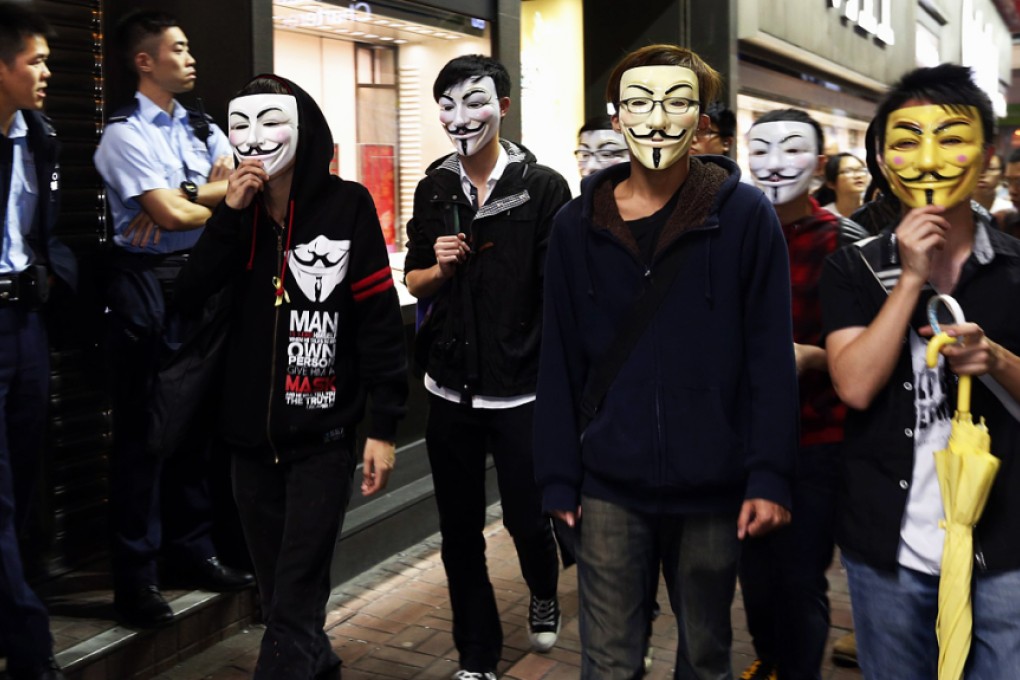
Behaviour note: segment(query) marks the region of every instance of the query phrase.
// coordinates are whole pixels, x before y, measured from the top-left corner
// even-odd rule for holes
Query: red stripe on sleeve
[[[379,282],[373,287],[363,290],[354,293],[353,297],[356,302],[360,302],[366,299],[395,286],[391,277]]]
[[[375,286],[382,278],[388,278],[392,281],[392,273],[390,267],[386,266],[374,273],[358,281],[353,283],[351,287],[353,292],[357,293],[364,289]]]

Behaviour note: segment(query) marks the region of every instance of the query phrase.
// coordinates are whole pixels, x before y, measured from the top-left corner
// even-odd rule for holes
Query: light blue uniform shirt
[[[17,110],[7,136],[13,145],[11,184],[7,203],[2,250],[0,254],[0,274],[18,273],[25,270],[33,259],[33,253],[26,239],[31,230],[38,201],[37,180],[34,158],[28,145],[27,126],[22,112]]]
[[[172,115],[167,113],[141,93],[135,93],[139,104],[126,121],[110,123],[106,127],[94,157],[95,166],[104,180],[114,222],[114,242],[128,251],[163,254],[190,249],[197,241],[202,232],[202,228],[186,231],[163,231],[158,244],[153,246],[151,241],[143,249],[133,246],[121,235],[141,209],[137,198],[146,192],[156,189],[177,189],[186,178],[200,185],[205,184],[213,163],[221,155],[232,155],[233,151],[224,133],[212,123],[207,145],[196,137],[189,123],[186,109],[175,100]]]

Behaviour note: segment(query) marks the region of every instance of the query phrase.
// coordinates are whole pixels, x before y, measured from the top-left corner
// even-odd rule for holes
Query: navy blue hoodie
[[[582,493],[643,512],[670,513],[737,512],[743,499],[764,498],[790,508],[789,483],[797,442],[798,397],[792,334],[789,268],[785,240],[773,207],[759,190],[739,182],[739,170],[730,159],[715,156],[690,159],[691,173],[680,190],[677,206],[662,229],[649,267],[616,207],[612,188],[630,174],[629,163],[602,170],[557,216],[549,243],[545,281],[545,309],[535,419],[535,463],[545,511],[576,509]],[[588,373],[607,350],[642,290],[656,273],[663,257],[676,248],[688,251],[665,300],[612,384],[599,410],[583,434],[578,431],[578,405]]]

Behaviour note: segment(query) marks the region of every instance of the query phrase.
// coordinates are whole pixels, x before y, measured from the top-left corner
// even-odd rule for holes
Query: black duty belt
[[[40,265],[33,265],[21,272],[0,274],[0,306],[20,305],[32,308],[41,306],[45,303],[49,296],[48,274],[46,268]]]

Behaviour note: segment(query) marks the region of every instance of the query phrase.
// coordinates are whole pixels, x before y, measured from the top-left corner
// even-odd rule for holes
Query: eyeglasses
[[[838,175],[855,176],[865,176],[869,175],[869,171],[865,168],[849,168],[838,171]]]
[[[1004,180],[1007,185],[1011,187],[1020,187],[1020,177],[1013,176],[1015,177],[1005,177]]]
[[[695,132],[695,137],[700,140],[708,140],[720,136],[720,132],[718,130],[706,129],[702,130],[700,129]]]
[[[629,153],[624,149],[616,149],[598,150],[594,151],[586,149],[578,149],[574,151],[575,158],[579,162],[589,162],[593,157],[599,161],[603,162],[615,160],[623,158]]]
[[[665,113],[669,115],[679,115],[687,113],[691,108],[700,106],[697,101],[681,97],[672,97],[661,100],[657,100],[646,97],[633,97],[620,101],[621,106],[632,114],[643,115],[650,114],[656,104],[660,105]]]

